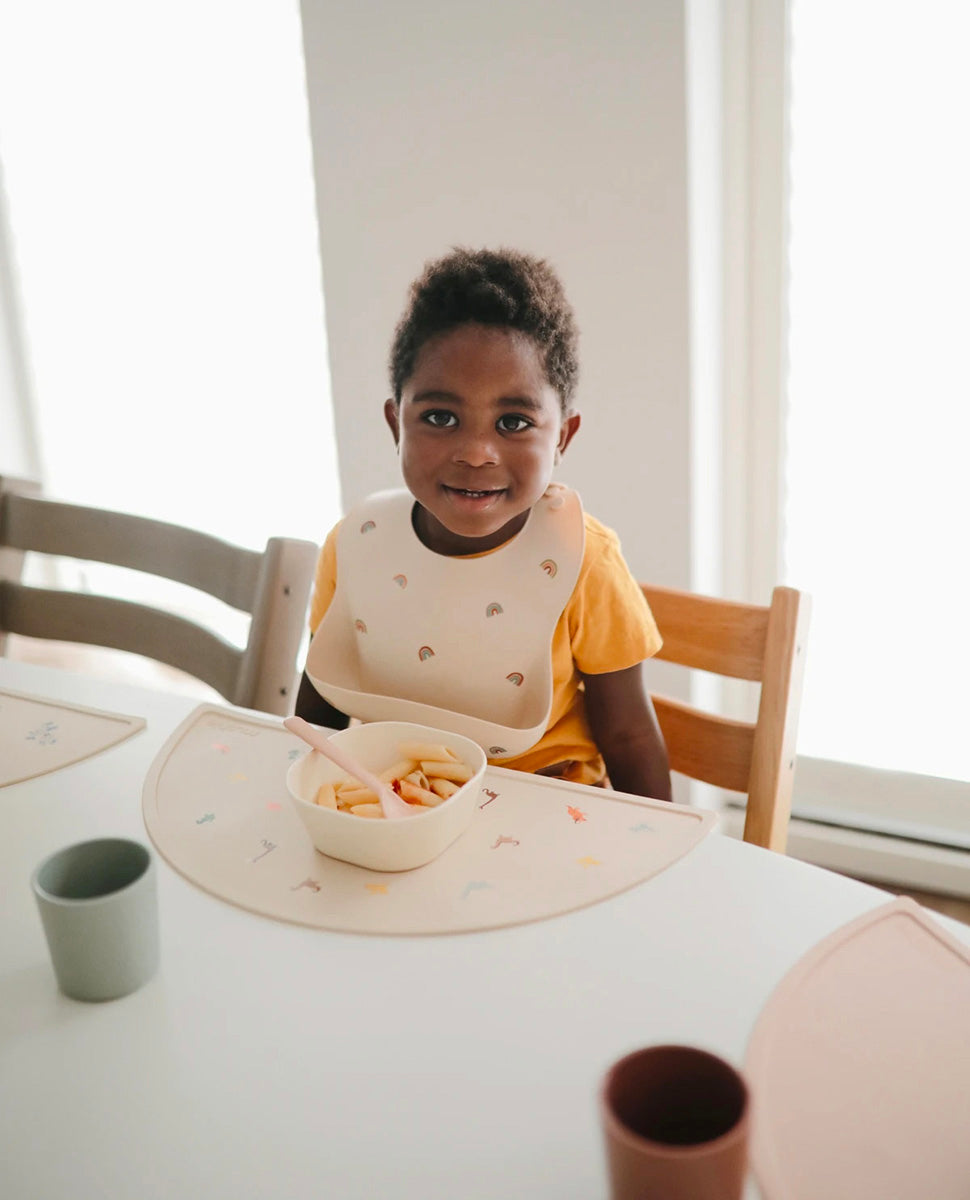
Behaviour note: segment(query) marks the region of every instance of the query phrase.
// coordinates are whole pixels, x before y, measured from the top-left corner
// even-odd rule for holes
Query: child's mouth
[[[476,490],[450,487],[445,484],[445,490],[459,497],[471,500],[480,500],[500,496],[505,489]]]

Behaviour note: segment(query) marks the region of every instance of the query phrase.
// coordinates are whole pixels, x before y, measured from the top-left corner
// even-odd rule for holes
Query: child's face
[[[404,480],[419,505],[416,520],[420,537],[431,549],[444,554],[474,553],[495,547],[518,531],[551,480],[557,450],[564,450],[580,425],[578,413],[563,415],[558,394],[547,379],[538,350],[529,337],[508,330],[468,324],[429,340],[420,350],[413,373],[403,389],[400,407],[391,399],[385,404],[385,414],[399,447]]]

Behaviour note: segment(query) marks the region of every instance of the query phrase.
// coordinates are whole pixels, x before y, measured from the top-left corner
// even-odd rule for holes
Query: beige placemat
[[[94,755],[122,741],[145,727],[143,718],[108,712],[0,689],[0,787],[19,782],[59,769]]]
[[[306,745],[275,722],[203,704],[176,730],[154,760],[143,789],[143,812],[148,833],[159,851],[176,870],[210,893],[250,910],[278,919],[334,930],[374,934],[432,934],[487,929],[541,919],[592,904],[638,884],[686,854],[716,823],[716,814],[489,767],[486,773],[479,808],[469,829],[435,861],[406,873],[377,873],[317,853],[290,801],[285,784],[285,771]]]
[[[761,1013],[745,1058],[753,1097],[752,1161],[764,1200],[965,1200],[970,1194],[970,1140],[966,1137],[970,1070],[970,950],[910,898],[902,897],[856,919],[815,945],[784,978]]]

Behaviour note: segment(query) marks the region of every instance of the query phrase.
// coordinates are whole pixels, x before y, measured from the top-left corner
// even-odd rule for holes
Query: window
[[[962,452],[969,430],[970,373],[964,352],[970,246],[965,218],[970,192],[960,162],[970,83],[960,61],[970,22],[962,8],[937,0],[917,10],[845,0],[733,0],[725,6],[725,585],[729,593],[762,601],[779,580],[810,591],[814,601],[799,738],[789,853],[838,870],[895,884],[970,896],[970,744],[965,731],[970,648],[964,612],[970,579],[963,545],[970,498]],[[729,695],[729,712],[750,717],[750,697]]]
[[[339,514],[339,505],[298,3],[278,0],[179,0],[150,7],[116,0],[94,0],[89,5],[8,5],[0,22],[0,142],[41,464],[48,493],[70,500],[146,513],[259,548],[274,533],[320,541]]]
[[[786,577],[814,594],[813,620],[799,746],[808,755],[924,775],[970,780],[970,635],[967,618],[970,562],[966,549],[970,494],[970,362],[965,351],[970,320],[970,178],[965,168],[966,114],[970,109],[970,78],[963,60],[970,35],[970,14],[947,0],[932,0],[919,8],[842,0],[836,4],[793,0],[791,7],[791,146],[788,418],[783,539]]]

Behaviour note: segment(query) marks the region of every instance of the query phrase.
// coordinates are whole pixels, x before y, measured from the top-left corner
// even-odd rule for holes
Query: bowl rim
[[[443,800],[441,804],[427,810],[407,817],[408,824],[432,818],[454,802],[465,789],[484,773],[488,766],[487,756],[480,746],[465,735],[457,734],[412,722],[389,722],[366,722],[365,725],[381,725],[394,724],[407,725],[413,728],[431,730],[447,737],[457,737],[477,747],[483,757],[482,763],[474,771],[470,779],[460,786],[458,791]],[[312,746],[307,746],[305,752],[289,764],[286,775],[287,790],[291,800],[306,807],[316,813],[332,813],[337,817],[351,817],[369,824],[373,823],[374,819],[349,812],[341,812],[320,806],[296,794],[291,784],[291,777],[298,767],[312,755],[316,755],[325,761],[330,761]],[[340,734],[359,727],[349,727],[345,730],[333,731]]]

